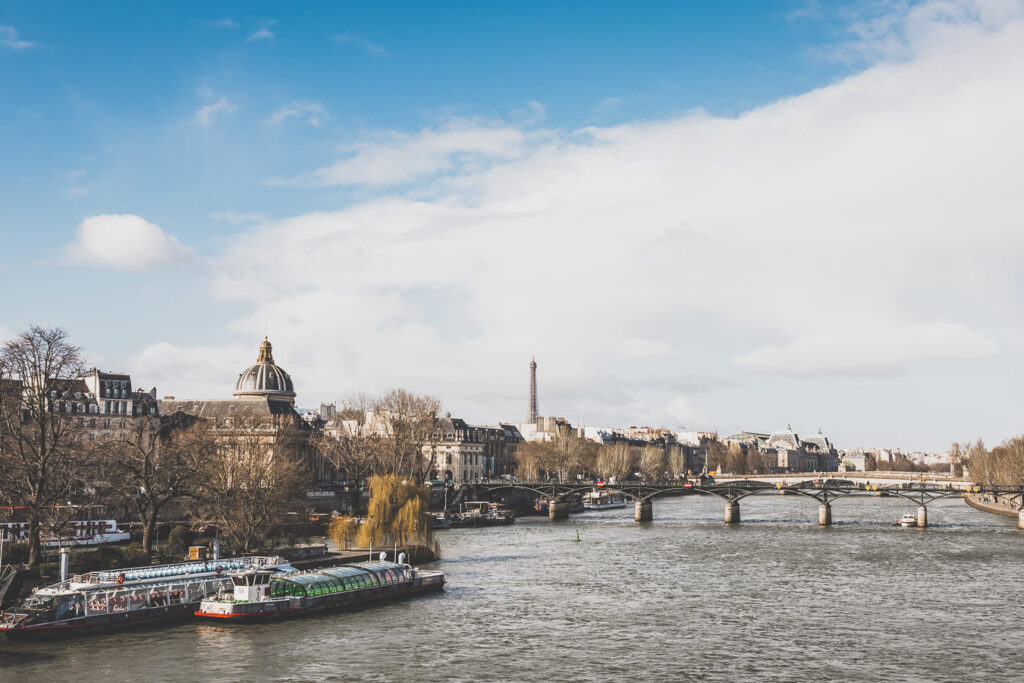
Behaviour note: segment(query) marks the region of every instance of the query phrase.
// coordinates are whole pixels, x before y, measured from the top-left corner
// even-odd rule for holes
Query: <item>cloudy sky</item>
[[[880,445],[937,450],[981,435],[991,444],[1024,431],[1019,388],[1024,366],[1024,189],[1024,3],[1011,0],[752,2],[381,3],[168,3],[160,5],[7,2],[0,14],[0,338],[33,323],[66,327],[98,366],[130,372],[137,383],[177,397],[226,397],[267,330],[278,362],[294,377],[301,405],[399,386],[436,395],[452,413],[481,424],[525,419],[529,360],[537,356],[541,412],[592,425],[646,425],[720,430],[822,429],[841,447]]]

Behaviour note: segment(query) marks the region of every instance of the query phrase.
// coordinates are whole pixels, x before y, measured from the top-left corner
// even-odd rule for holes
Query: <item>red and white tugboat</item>
[[[385,561],[357,563],[281,575],[258,569],[251,569],[229,573],[234,589],[203,600],[195,614],[200,617],[233,621],[253,621],[294,616],[322,611],[442,589],[446,580],[441,570],[421,570],[404,563],[405,555],[400,554],[398,563]]]

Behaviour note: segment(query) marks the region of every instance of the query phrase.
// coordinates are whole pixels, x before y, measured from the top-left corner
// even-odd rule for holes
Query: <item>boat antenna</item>
[[[372,562],[373,558],[372,540],[372,536],[369,542],[369,556],[368,561]]]

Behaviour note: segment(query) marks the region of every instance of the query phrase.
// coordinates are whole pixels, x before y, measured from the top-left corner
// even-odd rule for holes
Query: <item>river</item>
[[[38,644],[0,641],[0,679],[7,681],[318,681],[322,680],[415,681],[786,680],[891,680],[916,681],[1009,680],[1024,668],[1021,572],[1024,538],[1014,519],[979,512],[955,498],[930,504],[928,530],[892,528],[886,524],[915,507],[897,499],[841,499],[833,504],[834,527],[818,528],[816,501],[775,495],[742,500],[743,524],[726,528],[721,500],[696,496],[655,501],[653,523],[635,524],[630,509],[586,513],[555,524],[542,517],[524,517],[508,528],[440,531],[448,587],[444,593],[355,611],[270,624],[238,625],[183,623],[146,631]]]

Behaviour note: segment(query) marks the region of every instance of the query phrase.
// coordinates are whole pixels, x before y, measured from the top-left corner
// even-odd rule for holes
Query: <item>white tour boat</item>
[[[0,614],[0,630],[10,638],[37,639],[104,631],[192,615],[202,600],[231,585],[230,572],[240,570],[262,570],[272,574],[295,571],[288,562],[277,556],[252,556],[98,571],[73,576],[53,585],[37,589],[13,608]],[[68,551],[61,552],[61,575],[67,577]]]
[[[599,490],[587,492],[583,497],[584,510],[599,510],[623,508],[627,507],[627,501],[622,493]]]
[[[358,604],[441,590],[446,582],[441,570],[421,570],[404,563],[405,555],[400,553],[398,563],[385,561],[383,552],[380,561],[349,564],[281,575],[259,569],[248,569],[230,573],[233,585],[202,601],[195,614],[200,617],[218,620],[242,622],[275,619],[344,608]]]

